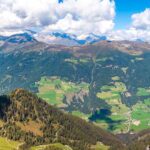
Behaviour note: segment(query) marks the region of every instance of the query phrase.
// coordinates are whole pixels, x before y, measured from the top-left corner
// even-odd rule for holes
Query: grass
[[[139,121],[139,124],[138,125],[132,124],[131,130],[132,129],[134,131],[140,131],[144,129],[146,129],[150,127],[150,116],[149,118],[150,110],[149,108],[150,104],[150,99],[145,99],[144,102],[140,102],[133,106],[132,119]],[[142,91],[143,92],[139,94],[141,95],[147,95],[147,94],[143,88],[140,92]]]
[[[114,81],[116,81],[120,80],[120,77],[119,76],[116,76],[112,77],[113,82]]]
[[[106,100],[116,99],[121,98],[119,97],[121,96],[116,93],[114,93],[110,91],[106,92],[97,93],[97,97],[101,99]]]
[[[96,142],[98,143],[90,148],[93,150],[109,150],[110,147],[103,144],[103,143],[100,142]]]
[[[139,87],[136,95],[139,96],[149,96],[150,94],[150,89],[140,88]]]
[[[81,58],[83,59],[79,59],[80,63],[88,63],[90,60],[87,58]]]
[[[110,125],[113,125],[113,128],[111,130],[112,132],[117,133],[124,132],[126,131],[126,127],[125,122],[128,120],[127,115],[128,111],[129,113],[129,108],[124,104],[122,103],[121,98],[121,94],[122,94],[127,91],[126,86],[125,84],[119,81],[121,79],[117,76],[113,76],[115,77],[111,77],[113,78],[111,79],[115,81],[109,85],[105,85],[102,87],[101,88],[101,92],[97,93],[97,97],[101,99],[99,100],[104,100],[107,104],[111,106],[111,110],[110,108],[111,113],[108,117],[112,120],[112,123],[108,123],[99,119],[95,122],[101,126],[102,127],[108,130]],[[120,123],[117,122],[119,121]]]
[[[144,58],[138,57],[135,58],[136,61],[140,61],[144,60]]]
[[[108,117],[113,121],[113,125],[112,132],[116,133],[125,132],[127,131],[127,125],[124,123],[127,122],[129,118],[128,119],[127,113],[129,112],[129,108],[124,104],[122,103],[121,99],[121,95],[127,91],[126,85],[122,82],[120,82],[120,78],[117,76],[113,76],[112,78],[113,82],[111,84],[102,86],[99,90],[101,91],[96,94],[99,99],[104,101],[109,105],[111,106],[111,110],[110,108],[111,113]],[[39,91],[38,95],[42,98],[44,99],[51,104],[54,105],[58,106],[58,107],[63,105],[63,98],[67,95],[77,93],[81,90],[87,91],[88,93],[89,88],[89,84],[83,82],[81,83],[75,83],[68,81],[65,79],[61,79],[57,77],[52,77],[48,78],[46,77],[42,77],[40,81],[36,83],[37,87],[38,87]],[[135,131],[139,131],[143,129],[149,128],[150,121],[149,116],[150,112],[149,110],[150,102],[150,98],[143,100],[143,102],[139,103],[136,104],[133,108],[131,115],[132,120],[134,120],[140,122],[138,125],[133,122],[131,126],[131,130]],[[137,92],[137,96],[141,97],[142,96],[150,96],[150,89],[142,88],[138,88]],[[103,128],[108,129],[110,124],[105,121],[99,118],[96,120],[96,124]],[[89,118],[91,114],[85,114],[79,111],[73,111],[72,114],[76,116],[80,117],[86,120]],[[114,123],[118,121],[121,121],[121,123]]]
[[[108,91],[116,92],[120,93],[125,92],[127,91],[126,86],[124,83],[120,82],[116,81],[118,82],[115,82],[112,84],[108,86],[109,85],[103,85],[105,86],[101,87],[102,92],[103,91],[107,90]]]
[[[130,51],[129,54],[133,56],[139,56],[143,54],[143,52],[139,51]]]
[[[101,90],[102,92],[97,93],[97,97],[104,100],[120,99],[120,94],[122,94],[122,93],[127,91],[125,84],[121,82],[114,82],[114,84],[110,85],[111,86],[106,85],[102,87],[101,86]],[[119,79],[118,77],[114,77],[113,79]]]
[[[126,132],[126,128],[127,130],[125,123],[128,119],[127,114],[128,111],[129,113],[129,108],[124,104],[121,103],[121,100],[120,103],[116,104],[112,103],[113,102],[109,103],[112,108],[111,109],[112,115],[111,113],[110,117],[114,122],[113,127],[115,127],[111,130],[115,133]],[[121,121],[119,124],[118,121]]]
[[[4,123],[1,119],[0,121],[0,126],[1,128],[4,124]]]
[[[111,90],[114,86],[113,85],[109,86],[110,85],[105,85],[101,87],[102,92],[103,91],[107,91]]]
[[[88,120],[88,118],[92,115],[90,114],[85,114],[79,111],[74,111],[73,110],[72,115],[79,117],[83,119]]]
[[[141,124],[137,125],[132,124],[132,130],[137,131],[138,131],[149,128],[150,126],[150,117],[149,113],[150,115],[150,110],[147,104],[146,106],[145,103],[141,102],[137,103],[135,106],[134,104],[132,115],[132,119],[134,119],[140,121],[140,123]]]
[[[145,98],[144,103],[145,105],[150,106],[150,98],[146,99]]]
[[[58,106],[60,105],[61,106],[63,105],[63,101],[64,97],[68,94],[72,94],[77,93],[82,90],[86,91],[87,93],[89,90],[89,84],[83,82],[78,84],[62,79],[61,79],[58,77],[49,77],[51,78],[46,77],[42,77],[40,81],[36,83],[36,85],[38,88],[38,96],[42,98],[48,102],[50,104]]]
[[[48,98],[54,100],[56,100],[56,92],[53,90],[50,91],[45,93],[44,92],[43,98],[46,98],[44,99]]]
[[[60,144],[61,143],[53,143],[55,144],[42,145],[38,146],[34,146],[29,149],[32,150],[42,150],[47,147],[49,147],[50,150],[50,148],[53,149],[51,148],[55,149],[53,148],[60,150],[72,150],[69,146]]]
[[[122,93],[127,91],[126,86],[124,83],[120,82],[115,82],[114,86],[115,84],[115,87],[111,89],[112,91]]]
[[[6,138],[0,137],[0,150],[14,150],[18,148],[19,146],[20,145],[22,144],[20,142],[16,142],[16,141],[9,140]]]
[[[65,62],[68,62],[74,64],[78,64],[79,63],[77,59],[72,58],[70,59],[65,59]]]
[[[109,126],[107,122],[102,122],[104,121],[97,120],[96,123],[96,125],[103,129],[108,130]]]

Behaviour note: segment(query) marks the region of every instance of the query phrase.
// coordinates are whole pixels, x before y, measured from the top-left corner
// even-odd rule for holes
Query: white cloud
[[[101,34],[106,33],[114,28],[114,24],[113,20],[115,16],[115,5],[114,0],[65,0],[60,5],[57,0],[0,0],[0,30],[18,30],[29,29],[35,27],[41,27],[42,32],[49,32],[57,30],[80,35],[94,32],[92,33]]]
[[[66,32],[75,34],[79,35],[91,33],[100,34],[106,33],[114,28],[114,24],[113,20],[115,16],[115,5],[114,1],[106,0],[86,0],[88,1],[82,0],[65,0],[63,4],[61,4],[60,8],[61,14],[63,11],[63,17],[59,17],[62,19],[59,19],[56,23],[52,24],[51,24],[46,28],[45,28],[44,32],[47,32],[53,30],[61,30]]]
[[[140,13],[134,14],[132,16],[132,21],[133,19],[132,26],[135,27],[136,29],[149,30],[150,30],[150,9],[146,9],[146,10]]]
[[[140,39],[144,41],[150,42],[150,31],[137,29],[135,28],[130,28],[128,29],[113,31],[108,35],[109,39],[114,40],[119,40],[117,41],[123,40],[136,41],[134,40]]]
[[[140,39],[144,41],[150,42],[150,9],[145,9],[143,12],[134,14],[131,16],[132,20],[130,27],[127,29],[120,30],[114,31],[113,30],[110,34],[109,32],[109,38],[112,40],[135,40]]]
[[[33,29],[37,28],[40,33],[44,33],[44,35],[52,31],[58,31],[65,32],[78,35],[77,36],[81,39],[90,33],[106,35],[112,40],[132,40],[141,39],[146,41],[150,41],[150,8],[146,9],[142,12],[131,15],[132,20],[131,24],[129,28],[115,31],[113,29],[114,25],[115,11],[115,4],[114,0],[64,0],[64,2],[59,4],[57,0],[0,0],[0,34],[8,35],[20,32],[26,29]]]

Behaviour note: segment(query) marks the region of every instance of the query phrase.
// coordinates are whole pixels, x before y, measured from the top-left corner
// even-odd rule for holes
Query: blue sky
[[[116,24],[115,29],[123,29],[129,27],[132,20],[131,21],[131,16],[136,13],[142,12],[143,11],[147,8],[150,8],[150,0],[115,0],[116,8],[116,15],[115,22]]]

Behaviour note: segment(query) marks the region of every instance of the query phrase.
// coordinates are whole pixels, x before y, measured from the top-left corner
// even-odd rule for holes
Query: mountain
[[[8,38],[6,36],[0,36],[0,41],[4,41]]]
[[[26,49],[26,50],[30,49],[30,51],[32,46],[32,50],[34,50],[36,46],[36,49],[43,49],[43,46],[46,47],[46,44],[39,42],[34,38],[34,35],[35,33],[31,31],[27,31],[24,33],[16,34],[9,36],[0,36],[0,52],[10,52],[15,50],[15,51],[19,50],[20,51],[22,49]]]
[[[91,44],[102,41],[106,41],[107,39],[107,37],[106,36],[102,36],[96,35],[91,33],[90,35],[89,33],[88,37],[87,35],[84,41],[85,43],[83,44]]]
[[[84,38],[80,39],[75,35],[65,33],[57,32],[53,32],[49,35],[42,35],[44,34],[38,35],[36,36],[37,40],[50,44],[55,44],[69,46],[75,46],[88,44],[92,44],[103,40],[107,40],[108,39],[104,36],[100,36],[92,34],[86,35]]]
[[[53,105],[61,110],[76,116],[80,117],[88,122],[92,122],[102,128],[115,134],[123,134],[123,136],[135,134],[145,129],[149,129],[149,119],[150,107],[149,103],[150,93],[150,45],[149,43],[134,41],[136,42],[124,41],[101,41],[96,43],[76,46],[67,46],[51,44],[47,44],[37,41],[35,42],[31,42],[24,44],[18,44],[5,47],[1,47],[0,58],[0,93],[3,94],[8,93],[16,88],[24,88],[33,92],[50,104]]]
[[[75,46],[79,45],[78,41],[75,41],[77,40],[73,38],[73,39],[69,36],[67,36],[67,35],[63,37],[62,33],[61,35],[60,33],[61,36],[56,35],[58,34],[52,34],[48,35],[38,34],[40,35],[36,35],[35,38],[39,41],[49,44],[53,44],[54,46],[54,44],[68,46]]]
[[[17,44],[15,43],[19,44],[23,43],[36,41],[32,36],[26,33],[22,33],[24,34],[16,34],[11,36],[6,39],[6,42],[10,43],[14,43]]]
[[[52,35],[56,37],[62,37],[60,38],[64,39],[62,38],[70,40],[75,41],[79,44],[81,45],[88,44],[92,44],[103,40],[107,40],[107,37],[103,36],[99,36],[91,33],[92,34],[87,35],[83,38],[81,39],[77,39],[79,38],[75,35],[68,34],[64,33],[54,32],[50,35]]]
[[[95,126],[91,123],[89,123],[81,119],[68,114],[64,113],[60,111],[56,108],[48,104],[39,98],[35,95],[22,89],[16,89],[11,93],[7,96],[0,96],[0,137],[6,137],[9,139],[19,141],[25,144],[19,146],[22,146],[26,149],[32,146],[41,145],[47,145],[53,143],[60,143],[64,145],[67,145],[74,150],[89,150],[96,149],[96,146],[100,148],[102,146],[106,148],[110,148],[116,150],[122,150],[126,147],[113,135]],[[96,144],[99,142],[99,145]]]
[[[33,42],[37,40],[33,39],[35,38],[31,36],[33,35],[26,33],[19,33],[21,34],[16,34],[9,36],[0,36],[0,40],[4,41],[8,43],[19,44],[30,42]]]

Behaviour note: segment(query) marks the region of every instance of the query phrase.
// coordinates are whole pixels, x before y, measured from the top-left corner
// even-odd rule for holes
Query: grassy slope
[[[20,144],[21,146],[21,143],[19,142],[14,141],[10,140],[9,140],[6,138],[0,137],[0,150],[12,150],[17,149]]]
[[[44,145],[36,146],[31,147],[30,150],[42,150],[47,147],[52,149],[53,147],[53,149],[64,150],[72,150],[69,146],[63,145],[59,143],[55,143],[55,144]]]
[[[9,119],[9,123],[4,121],[5,123],[2,128],[0,132],[2,136],[6,136],[8,138],[20,141],[24,141],[28,145],[43,145],[48,143],[52,143],[54,141],[59,142],[63,140],[63,144],[68,145],[74,149],[84,149],[91,146],[96,144],[97,142],[101,142],[105,144],[105,145],[109,145],[116,149],[116,147],[123,147],[122,143],[113,135],[97,127],[92,125],[92,124],[73,116],[64,113],[49,105],[45,102],[34,95],[22,89],[17,89],[10,94],[10,97],[0,97],[0,105],[1,115],[5,114],[4,118]],[[40,128],[40,132],[28,127],[33,125],[34,122],[35,128]],[[36,125],[40,124],[38,123],[43,123],[41,127]],[[29,130],[31,134],[29,134]],[[6,133],[5,135],[2,133]],[[48,122],[51,121],[51,123]]]
[[[37,86],[39,91],[38,96],[46,100],[49,104],[54,105],[58,105],[56,106],[63,105],[63,103],[62,101],[65,95],[69,94],[73,94],[79,92],[81,90],[89,91],[88,90],[88,86],[90,86],[86,83],[82,83],[78,84],[72,82],[68,82],[57,77],[53,77],[49,78],[45,77],[42,77],[40,81],[36,83]]]

